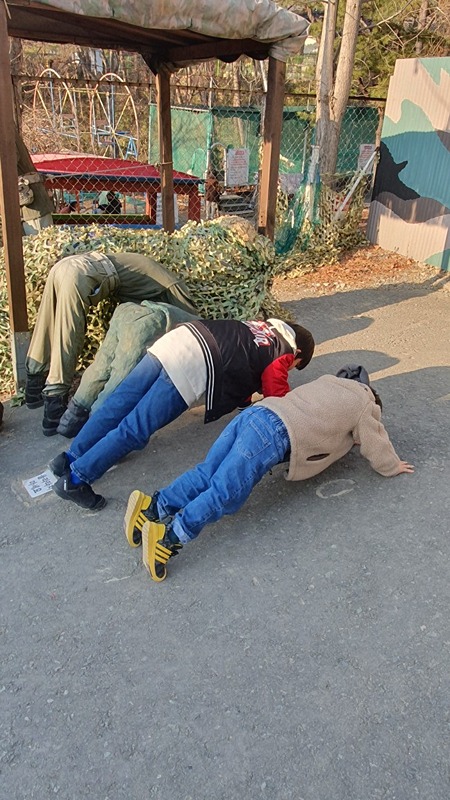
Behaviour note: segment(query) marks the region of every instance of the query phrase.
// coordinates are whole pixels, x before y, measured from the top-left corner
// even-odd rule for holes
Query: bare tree
[[[420,33],[426,29],[429,8],[429,4],[428,0],[421,0],[418,21],[418,28],[419,34],[416,43],[415,50],[417,55],[419,56],[423,49],[423,42],[420,37]]]
[[[319,167],[321,175],[334,174],[336,167],[340,131],[350,92],[361,13],[362,0],[346,0],[345,12],[341,39],[337,62],[335,67],[335,51],[337,8],[337,0],[329,0],[325,4],[325,12],[316,70],[316,87],[317,101],[316,124],[316,143],[319,149]]]

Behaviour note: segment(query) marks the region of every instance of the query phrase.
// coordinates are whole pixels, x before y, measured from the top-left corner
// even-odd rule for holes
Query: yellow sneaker
[[[166,562],[173,556],[177,555],[179,550],[183,548],[181,543],[173,543],[169,538],[167,533],[168,526],[160,522],[153,522],[147,521],[142,528],[142,556],[144,565],[154,581],[159,582],[163,581],[167,577]]]
[[[142,538],[141,533],[143,525],[151,519],[157,519],[153,516],[148,516],[143,513],[151,507],[153,496],[149,496],[138,490],[135,490],[130,494],[124,519],[124,531],[128,542],[131,547],[140,547]]]

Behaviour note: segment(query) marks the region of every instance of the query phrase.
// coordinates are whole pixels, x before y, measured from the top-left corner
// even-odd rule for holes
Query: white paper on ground
[[[36,476],[22,481],[23,484],[28,493],[32,497],[36,497],[51,491],[53,485],[58,478],[48,469]]]

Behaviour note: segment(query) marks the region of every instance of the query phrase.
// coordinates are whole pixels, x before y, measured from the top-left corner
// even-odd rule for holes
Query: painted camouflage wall
[[[433,265],[445,270],[450,270],[450,58],[407,59],[397,61],[390,83],[381,138],[380,160],[377,169],[369,215],[367,235],[370,241],[384,248]]]

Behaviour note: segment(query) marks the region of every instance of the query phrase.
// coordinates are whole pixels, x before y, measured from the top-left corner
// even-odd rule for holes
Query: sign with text
[[[162,202],[161,193],[158,192],[157,195],[156,218],[156,224],[160,226],[163,224],[162,217]],[[174,217],[175,225],[178,225],[179,221],[178,206],[177,196],[175,193],[174,198]]]
[[[248,184],[249,174],[249,148],[241,148],[233,149],[231,148],[227,150],[226,159],[226,186],[239,186]]]
[[[361,144],[359,148],[359,154],[357,167],[359,171],[364,168],[376,149],[374,144]]]
[[[32,497],[37,497],[51,491],[53,485],[57,479],[53,473],[49,469],[38,475],[29,479],[21,481],[28,493]]]

